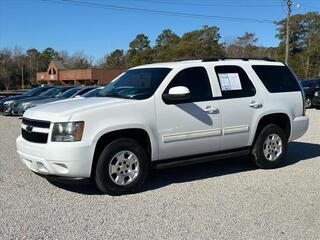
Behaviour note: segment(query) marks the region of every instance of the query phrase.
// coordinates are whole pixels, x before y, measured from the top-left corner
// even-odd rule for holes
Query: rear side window
[[[285,66],[273,66],[257,65],[252,66],[252,67],[265,86],[269,92],[273,93],[288,92],[296,91],[300,91],[300,88],[298,83],[295,77],[291,71]]]
[[[237,66],[216,66],[215,69],[216,74],[219,81],[219,83],[222,95],[222,98],[226,99],[233,98],[238,98],[254,96],[256,92],[254,86],[246,73],[241,67]]]
[[[208,75],[206,69],[203,67],[192,67],[180,71],[172,80],[165,91],[165,93],[168,93],[170,88],[178,86],[183,86],[187,87],[190,91],[192,97],[185,102],[194,102],[207,101],[212,100],[212,94],[211,87]]]

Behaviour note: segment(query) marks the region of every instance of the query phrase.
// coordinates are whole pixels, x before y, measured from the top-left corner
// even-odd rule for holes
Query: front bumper
[[[21,105],[15,106],[16,105],[12,106],[11,111],[11,115],[16,116],[22,116],[24,113],[26,109],[23,109],[25,108]]]
[[[17,151],[21,161],[31,170],[42,175],[51,175],[72,178],[77,178],[77,179],[90,177],[94,150],[91,144],[85,142],[55,143],[50,142],[46,144],[41,144],[29,142],[19,136],[16,141]]]
[[[290,138],[290,141],[292,141],[304,135],[306,132],[308,128],[309,124],[309,118],[306,116],[301,116],[293,119],[292,126],[292,130]]]
[[[2,104],[0,104],[0,115],[2,115],[6,116],[11,115],[11,106],[6,105]]]

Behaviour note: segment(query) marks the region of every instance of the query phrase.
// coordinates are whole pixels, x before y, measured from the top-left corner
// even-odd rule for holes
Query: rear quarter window
[[[290,71],[288,67],[284,66],[276,66],[256,65],[251,66],[261,80],[262,82],[269,92],[274,93],[287,92],[300,91],[300,88],[298,82],[292,72]]]

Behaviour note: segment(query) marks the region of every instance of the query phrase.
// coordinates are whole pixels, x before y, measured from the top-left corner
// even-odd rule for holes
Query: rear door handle
[[[263,106],[262,103],[256,102],[257,101],[252,101],[249,105],[250,107],[255,108],[261,108]]]
[[[207,106],[206,106],[204,110],[206,112],[209,114],[214,114],[219,113],[219,109],[217,107]]]

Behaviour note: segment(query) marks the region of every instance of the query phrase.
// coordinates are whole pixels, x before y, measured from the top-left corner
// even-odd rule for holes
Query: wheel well
[[[254,143],[259,134],[266,125],[271,124],[275,124],[282,128],[286,134],[287,138],[289,139],[291,132],[291,125],[290,120],[287,114],[281,113],[276,113],[274,114],[270,114],[265,116],[261,118],[258,124],[254,140]]]
[[[129,138],[134,140],[141,144],[142,148],[146,150],[146,152],[151,159],[151,155],[152,151],[150,139],[148,134],[145,130],[141,129],[137,129],[133,128],[135,129],[126,129],[113,131],[105,134],[100,137],[96,145],[94,154],[91,172],[91,176],[94,176],[94,174],[97,162],[99,157],[105,146],[111,142],[116,139],[123,138]]]

